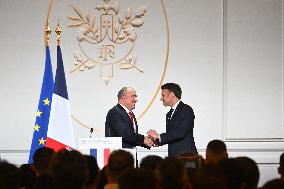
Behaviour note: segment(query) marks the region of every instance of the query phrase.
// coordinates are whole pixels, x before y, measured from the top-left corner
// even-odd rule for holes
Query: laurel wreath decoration
[[[67,26],[73,28],[79,28],[79,32],[77,38],[79,49],[74,52],[74,63],[75,67],[71,70],[71,73],[78,71],[83,71],[93,69],[99,64],[101,67],[101,72],[100,76],[104,79],[107,85],[110,78],[114,77],[113,68],[114,64],[119,64],[119,68],[122,70],[132,69],[133,68],[142,73],[144,72],[137,67],[137,54],[133,51],[137,37],[137,29],[143,26],[144,22],[142,18],[147,13],[146,7],[142,5],[133,10],[128,8],[124,11],[124,15],[119,14],[119,0],[104,0],[94,8],[101,14],[98,16],[92,15],[88,12],[84,14],[78,7],[71,5],[72,8],[76,14],[76,17],[66,17],[73,23]],[[87,54],[83,47],[85,44],[97,45],[101,54],[96,58],[91,58],[91,56]],[[125,55],[116,59],[114,58],[117,50],[121,44],[126,44],[126,43],[130,45],[129,49]],[[103,73],[102,67],[111,65],[111,73]]]

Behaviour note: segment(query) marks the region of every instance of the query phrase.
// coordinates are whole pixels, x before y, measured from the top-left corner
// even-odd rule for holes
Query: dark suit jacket
[[[134,114],[133,115],[136,129],[135,133],[133,128],[131,120],[129,116],[123,107],[119,104],[118,104],[111,109],[110,109],[107,115],[105,123],[105,137],[122,137],[122,147],[125,148],[132,148],[138,145],[141,146],[145,147],[144,144],[144,136],[140,134],[138,134],[138,128],[136,120]]]
[[[169,112],[166,116],[167,119],[166,124],[166,133],[164,133],[160,134],[161,141],[159,142],[163,145],[164,144],[168,144],[168,156],[175,156],[179,155],[183,153],[190,152],[196,154],[197,154],[197,151],[193,135],[194,122],[195,116],[193,110],[189,105],[185,104],[181,101],[180,102],[176,108],[170,120],[169,117]]]

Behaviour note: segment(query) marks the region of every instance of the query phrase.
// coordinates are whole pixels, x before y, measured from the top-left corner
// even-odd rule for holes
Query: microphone
[[[94,130],[92,127],[90,130],[90,138],[92,138],[92,134]]]

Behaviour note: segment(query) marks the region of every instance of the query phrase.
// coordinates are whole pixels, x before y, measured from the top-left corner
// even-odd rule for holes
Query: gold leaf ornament
[[[91,27],[94,27],[96,22],[96,17],[95,15],[91,24]]]
[[[126,21],[125,17],[124,17],[120,15],[118,17],[118,22],[122,25],[123,25],[127,22]]]
[[[73,9],[82,20],[83,18],[83,16],[79,8],[76,7],[72,5],[71,6]]]
[[[136,18],[129,23],[135,27],[139,27],[143,25],[144,23],[143,19],[141,18]]]
[[[127,9],[125,12],[125,18],[129,20],[130,19],[131,19],[133,15],[131,10],[132,9],[128,8]]]
[[[81,18],[71,17],[67,17],[67,19],[74,21],[82,21],[82,19]]]
[[[129,69],[133,67],[132,65],[127,62],[121,62],[120,65],[120,69]]]
[[[90,23],[90,13],[88,12],[86,16],[87,23],[91,24]]]
[[[128,37],[128,39],[132,42],[136,40],[137,38],[137,36],[136,32],[131,33]]]
[[[77,23],[68,25],[68,27],[79,27],[85,23],[82,22]]]
[[[119,2],[118,1],[114,1],[114,3],[111,8],[115,13],[117,15],[119,12]]]

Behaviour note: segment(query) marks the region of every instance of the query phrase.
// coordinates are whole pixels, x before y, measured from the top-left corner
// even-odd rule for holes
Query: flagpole
[[[54,0],[50,0],[50,1],[49,5],[46,19],[45,24],[45,33],[44,40],[45,46],[49,46],[49,42],[51,31],[50,26],[49,28],[49,23],[51,11],[52,8],[54,3]]]
[[[59,46],[60,46],[60,42],[62,30],[59,23],[59,19],[58,18],[58,22],[55,32],[56,32],[57,44]]]

